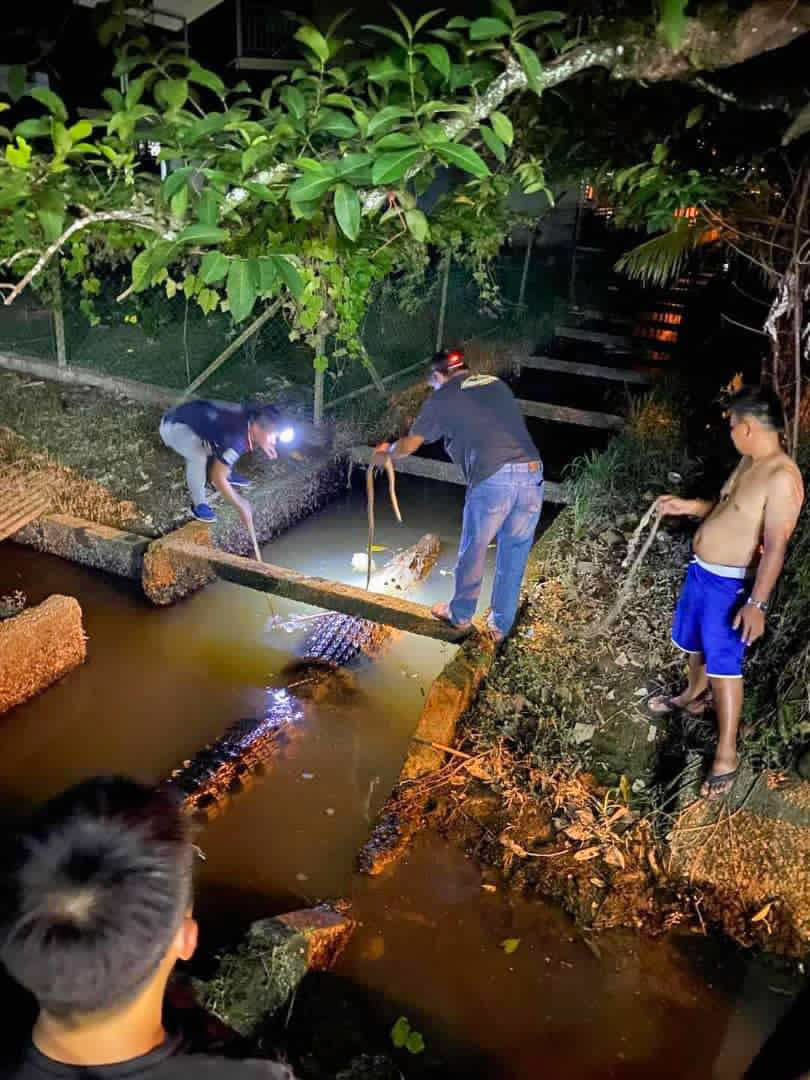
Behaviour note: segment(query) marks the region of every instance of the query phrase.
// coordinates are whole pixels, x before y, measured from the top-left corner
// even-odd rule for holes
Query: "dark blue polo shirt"
[[[200,400],[184,403],[168,411],[163,418],[168,423],[184,423],[197,435],[210,451],[211,455],[230,467],[249,449],[248,432],[249,419],[245,410],[239,405]]]

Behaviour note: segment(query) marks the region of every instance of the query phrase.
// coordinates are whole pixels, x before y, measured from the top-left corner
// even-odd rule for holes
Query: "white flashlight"
[[[286,428],[282,429],[278,436],[278,441],[284,444],[288,444],[294,440],[294,430],[291,426]]]

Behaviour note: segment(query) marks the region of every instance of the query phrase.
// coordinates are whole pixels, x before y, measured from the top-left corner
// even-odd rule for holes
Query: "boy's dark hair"
[[[157,970],[191,902],[191,867],[193,852],[188,825],[176,796],[120,777],[101,777],[82,782],[46,804],[15,839],[7,874],[0,937],[0,957],[12,976],[36,997],[41,1008],[54,1015],[66,1018],[123,1006],[139,992]]]
[[[275,406],[271,404],[263,404],[254,402],[250,402],[244,407],[249,421],[257,424],[265,430],[270,430],[280,424],[282,417],[281,411]]]
[[[441,350],[435,353],[430,364],[431,371],[446,376],[450,374],[454,374],[466,369],[466,365],[463,351],[459,349],[453,350]]]
[[[782,404],[778,396],[770,387],[762,386],[758,387],[744,387],[727,400],[727,410],[738,417],[749,416],[757,420],[766,427],[780,433],[784,427],[784,416]]]

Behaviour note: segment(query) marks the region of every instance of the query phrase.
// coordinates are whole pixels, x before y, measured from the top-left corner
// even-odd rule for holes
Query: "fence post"
[[[444,338],[444,329],[446,313],[449,277],[452,258],[448,251],[444,261],[444,275],[442,283],[440,307],[438,319],[436,342],[436,349],[437,353],[442,347]]]
[[[52,276],[53,290],[53,302],[52,313],[56,343],[57,361],[57,367],[64,367],[68,365],[67,356],[61,278],[61,272],[57,264]]]
[[[324,335],[318,335],[314,363],[315,372],[314,381],[313,414],[313,422],[318,425],[323,421],[324,405],[325,372],[328,362],[325,352],[326,343]]]
[[[536,226],[533,225],[529,233],[525,255],[519,292],[518,303],[518,307],[521,308],[525,306],[525,293],[527,284],[528,274],[534,240],[535,238]]]

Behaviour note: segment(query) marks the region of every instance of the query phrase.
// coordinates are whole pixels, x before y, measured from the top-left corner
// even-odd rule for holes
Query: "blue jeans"
[[[491,600],[492,620],[498,632],[505,635],[511,630],[518,608],[521,584],[543,503],[543,467],[531,472],[526,464],[504,466],[486,480],[468,489],[464,509],[463,524],[455,576],[455,593],[449,606],[452,621],[458,623],[468,622],[474,615],[481,587],[488,546],[497,539],[496,568]]]

